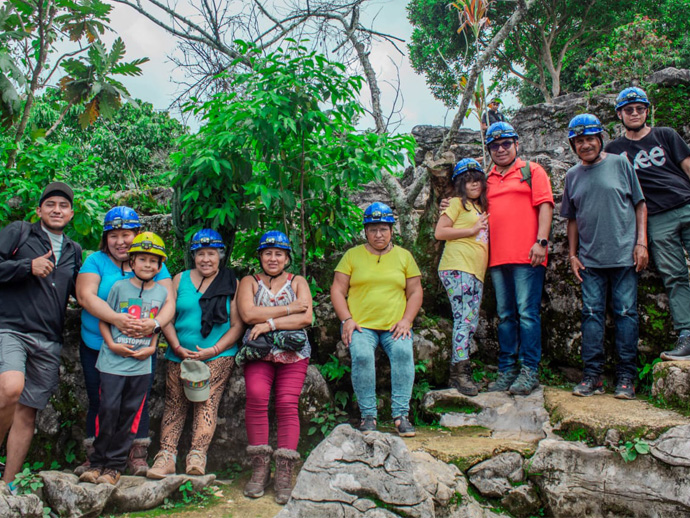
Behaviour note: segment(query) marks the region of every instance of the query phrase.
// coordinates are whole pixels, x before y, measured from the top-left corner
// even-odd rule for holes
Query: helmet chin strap
[[[139,298],[141,298],[145,287],[145,283],[149,280],[141,278],[137,273],[133,270],[135,277],[142,282],[140,291],[139,296]]]
[[[262,270],[265,276],[269,277],[269,289],[271,288],[272,282],[275,279],[279,277],[283,274],[285,270],[281,270],[281,272],[276,275],[272,275],[268,274],[264,268],[262,266]]]

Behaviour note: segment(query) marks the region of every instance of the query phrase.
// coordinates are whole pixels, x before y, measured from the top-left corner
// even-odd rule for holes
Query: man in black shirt
[[[20,471],[32,440],[37,410],[44,408],[58,384],[60,356],[66,307],[69,296],[74,293],[75,280],[81,264],[81,248],[62,233],[73,216],[73,192],[69,186],[61,182],[54,182],[45,187],[36,212],[40,219],[36,223],[16,222],[10,224],[0,231],[0,338],[0,445],[9,431],[6,447],[7,459],[3,480],[12,486],[16,473]]]
[[[606,151],[624,156],[630,161],[636,172],[646,200],[648,211],[648,235],[651,255],[661,276],[668,294],[674,327],[680,334],[674,349],[660,354],[663,360],[690,360],[690,287],[685,251],[690,251],[690,148],[673,129],[664,127],[650,127],[646,124],[649,104],[646,93],[641,88],[631,87],[620,92],[616,104],[616,111],[625,128],[625,135],[607,144]]]
[[[506,117],[502,113],[498,111],[501,101],[499,98],[493,98],[488,105],[488,110],[482,114],[481,123],[481,130],[485,132],[488,127],[497,122],[506,122]]]

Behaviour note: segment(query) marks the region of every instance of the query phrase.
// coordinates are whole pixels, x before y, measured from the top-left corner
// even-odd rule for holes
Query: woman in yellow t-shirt
[[[365,432],[375,431],[377,424],[375,352],[379,344],[389,357],[391,367],[392,414],[398,435],[409,437],[416,433],[408,418],[409,406],[414,380],[414,369],[412,323],[421,306],[423,297],[420,271],[410,252],[392,244],[392,228],[395,220],[391,207],[376,201],[364,211],[364,225],[366,242],[347,251],[336,268],[331,293],[332,304],[341,323],[343,343],[349,347],[352,360],[351,377],[361,414],[360,431]]]
[[[488,261],[488,216],[486,212],[486,177],[479,163],[472,158],[464,158],[455,166],[451,180],[457,195],[451,199],[450,204],[442,213],[435,230],[435,239],[447,241],[439,266],[439,276],[450,300],[454,320],[449,385],[465,395],[474,396],[478,394],[478,389],[473,382],[469,358],[470,342],[477,326],[482,295],[484,278]]]

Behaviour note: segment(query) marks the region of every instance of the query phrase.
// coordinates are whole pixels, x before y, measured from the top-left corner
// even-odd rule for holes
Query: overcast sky
[[[143,75],[135,78],[126,78],[124,82],[133,97],[152,103],[156,109],[167,109],[174,98],[178,88],[173,79],[178,72],[167,57],[175,52],[176,42],[174,38],[151,22],[128,7],[116,3],[112,16],[112,27],[125,41],[127,48],[126,60],[147,56],[151,61],[143,65]],[[410,66],[407,55],[402,56],[389,44],[378,44],[373,49],[371,58],[378,75],[384,104],[392,98],[392,89],[385,84],[385,80],[396,82],[396,70],[390,58],[398,65],[404,102],[402,114],[404,119],[398,131],[409,132],[414,126],[422,124],[439,125],[450,124],[454,113],[447,110],[442,103],[432,97],[426,86],[424,77],[416,74]],[[407,19],[404,0],[375,0],[367,4],[367,9],[363,14],[363,20],[374,19],[374,29],[409,40],[412,29]],[[478,122],[471,120],[465,125],[478,130]],[[406,44],[401,44],[400,49],[406,52]]]

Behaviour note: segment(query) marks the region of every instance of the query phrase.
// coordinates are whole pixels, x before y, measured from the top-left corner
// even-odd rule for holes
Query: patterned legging
[[[234,366],[234,357],[221,357],[206,363],[210,370],[210,397],[206,402],[194,403],[191,448],[206,454],[216,429],[218,409],[225,388]],[[180,378],[181,364],[177,362],[169,362],[167,370],[166,387],[166,396],[161,428],[161,449],[177,454],[177,448],[184,426],[189,402],[184,393],[184,389]]]
[[[483,288],[483,283],[470,273],[452,270],[439,271],[439,276],[443,285],[447,292],[451,305],[454,323],[453,328],[452,350],[451,363],[455,364],[461,361],[469,359],[470,342],[478,323],[480,306]]]

